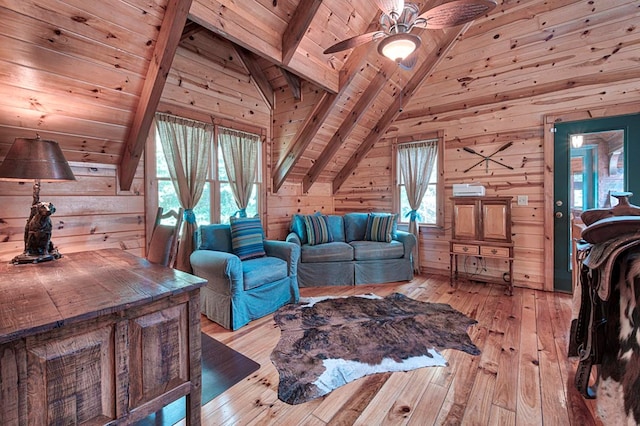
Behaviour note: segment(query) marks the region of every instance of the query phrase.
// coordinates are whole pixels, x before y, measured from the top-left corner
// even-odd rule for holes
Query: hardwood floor
[[[415,371],[376,375],[363,378],[336,390],[322,398],[293,407],[277,399],[278,374],[269,357],[279,338],[280,333],[271,316],[255,321],[235,332],[231,332],[202,317],[202,328],[204,332],[260,363],[262,368],[203,407],[202,420],[204,425],[352,425],[405,424],[428,425],[434,424],[495,425],[577,425],[603,424],[594,418],[594,403],[583,399],[573,388],[574,359],[568,360],[566,355],[571,313],[571,296],[517,288],[512,297],[504,295],[504,286],[462,281],[456,289],[449,286],[448,276],[421,276],[410,282],[350,287],[301,288],[301,296],[361,294],[371,292],[383,296],[397,291],[421,301],[447,303],[479,322],[468,330],[472,340],[482,351],[482,355],[474,356],[455,350],[441,351],[449,363],[448,367],[423,368]]]

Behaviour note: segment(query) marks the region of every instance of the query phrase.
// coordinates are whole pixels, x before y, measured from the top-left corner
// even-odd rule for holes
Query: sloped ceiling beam
[[[154,115],[161,97],[166,80],[187,19],[192,0],[169,0],[147,73],[133,121],[124,148],[119,166],[120,189],[127,192],[131,187],[145,144]]]
[[[402,102],[408,103],[419,87],[424,81],[433,71],[453,47],[459,38],[470,27],[471,22],[466,24],[459,30],[452,29],[446,30],[446,34],[440,42],[436,53],[429,56],[429,58],[423,62],[402,91],[402,96],[397,96],[393,103],[374,127],[338,174],[336,176],[333,181],[333,194],[335,195],[343,184],[356,168],[360,162],[380,139],[400,113]]]
[[[323,0],[303,0],[297,7],[289,23],[282,36],[282,62],[285,66],[288,65],[296,51],[296,50]]]
[[[327,66],[321,66],[316,62],[310,61],[301,53],[294,50],[294,54],[288,65],[282,62],[283,55],[282,48],[283,39],[273,40],[264,40],[247,29],[255,25],[250,19],[254,19],[250,13],[236,13],[236,9],[243,10],[249,2],[229,0],[194,0],[190,12],[190,19],[218,35],[276,64],[280,65],[329,92],[334,93],[339,92],[338,71]],[[302,8],[304,12],[308,1],[300,2],[306,5]],[[233,8],[225,6],[227,3],[233,4]]]
[[[340,90],[338,94],[330,93],[326,93],[316,105],[314,109],[310,112],[291,144],[289,149],[275,169],[272,175],[273,181],[273,191],[277,192],[285,181],[291,171],[302,156],[304,152],[317,133],[320,128],[340,97],[346,90],[356,74],[355,70],[359,67],[366,56],[361,53],[356,54],[357,51],[368,50],[363,46],[355,49],[349,56],[343,68],[354,71],[342,76]]]
[[[362,96],[359,99],[347,116],[337,131],[318,157],[303,179],[303,192],[308,192],[310,188],[320,175],[333,156],[337,153],[345,140],[353,130],[358,122],[376,98],[387,82],[389,78],[398,67],[397,63],[390,61],[385,61],[385,65],[376,75],[372,80]]]
[[[284,68],[280,68],[281,73],[285,79],[289,88],[291,91],[293,96],[296,101],[301,101],[302,99],[301,83],[301,79],[297,76],[291,73]]]
[[[252,80],[258,91],[269,106],[272,111],[274,107],[275,98],[273,89],[267,77],[262,69],[257,62],[252,53],[241,47],[234,44],[234,47],[240,60],[248,71]]]
[[[284,183],[288,175],[302,155],[325,120],[335,105],[339,95],[326,92],[323,92],[321,99],[315,106],[305,120],[290,146],[289,150],[275,169],[273,175],[273,189],[276,193]]]

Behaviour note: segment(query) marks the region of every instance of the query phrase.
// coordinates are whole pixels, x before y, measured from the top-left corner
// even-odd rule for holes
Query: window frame
[[[208,194],[204,191],[202,196],[208,196],[211,201],[209,223],[220,223],[220,216],[221,212],[220,201],[221,194],[220,185],[228,182],[227,180],[223,181],[217,179],[219,150],[218,136],[220,127],[227,128],[238,131],[256,134],[260,139],[260,152],[258,176],[256,184],[258,200],[257,212],[261,217],[265,215],[267,193],[265,184],[267,177],[265,176],[266,170],[265,164],[267,151],[266,146],[266,133],[264,129],[232,122],[226,121],[212,124],[214,128],[210,164],[207,174],[207,182],[209,182],[209,189]],[[158,181],[171,181],[170,177],[157,177],[156,160],[157,153],[156,146],[156,132],[155,124],[151,126],[146,142],[144,163],[145,189],[145,208],[147,244],[152,230],[155,217],[158,207]],[[179,117],[193,120],[202,121],[197,118],[179,115]]]
[[[444,130],[411,136],[396,138],[392,144],[392,153],[393,201],[393,211],[398,214],[398,225],[408,226],[409,221],[402,217],[400,210],[401,198],[400,194],[401,180],[400,167],[398,161],[398,145],[409,143],[415,143],[430,140],[437,140],[437,146],[438,152],[436,164],[436,169],[432,172],[437,173],[436,194],[436,223],[432,223],[418,222],[418,227],[423,228],[436,229],[440,230],[444,229],[445,192],[444,177]]]

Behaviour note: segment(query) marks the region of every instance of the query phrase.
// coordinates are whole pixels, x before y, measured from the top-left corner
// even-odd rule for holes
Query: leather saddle
[[[595,391],[588,384],[592,366],[601,364],[605,343],[605,328],[607,320],[609,298],[611,293],[611,277],[619,257],[633,247],[640,246],[640,208],[627,203],[630,193],[619,194],[620,203],[612,209],[597,209],[584,211],[580,217],[587,226],[581,233],[582,240],[578,243],[577,261],[579,269],[579,282],[575,289],[574,298],[579,298],[580,307],[577,320],[572,323],[568,356],[578,356],[580,360],[576,371],[575,386],[585,398],[595,398]]]

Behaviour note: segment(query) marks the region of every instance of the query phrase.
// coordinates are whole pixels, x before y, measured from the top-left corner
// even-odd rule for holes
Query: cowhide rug
[[[343,298],[322,298],[304,299],[298,304],[284,306],[273,315],[282,332],[281,338],[270,356],[278,371],[280,378],[278,395],[281,400],[290,404],[299,404],[327,394],[334,389],[366,375],[391,371],[407,371],[426,366],[446,366],[447,362],[437,351],[444,349],[456,349],[475,355],[480,353],[467,334],[467,328],[477,322],[445,304],[419,302],[397,292],[384,298],[373,295],[355,296]]]

